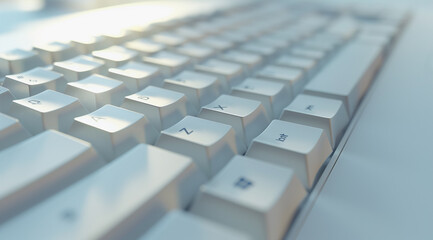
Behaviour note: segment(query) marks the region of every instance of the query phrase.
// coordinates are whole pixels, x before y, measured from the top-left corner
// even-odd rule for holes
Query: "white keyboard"
[[[374,11],[316,5],[267,2],[254,4],[204,15],[198,15],[126,29],[116,29],[116,33],[34,46],[32,50],[15,49],[0,54],[0,116],[0,239],[281,239],[286,235],[339,143],[359,104],[405,23],[406,15],[397,15],[390,11]]]

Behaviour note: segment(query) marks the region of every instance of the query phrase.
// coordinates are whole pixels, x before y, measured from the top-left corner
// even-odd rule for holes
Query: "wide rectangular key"
[[[0,112],[7,113],[9,110],[12,103],[12,102],[15,98],[11,92],[10,91],[10,90],[4,87],[0,86],[0,103],[1,101],[0,108]]]
[[[342,49],[339,52],[322,70],[317,73],[305,87],[304,92],[313,95],[337,99],[343,101],[350,116],[352,116],[358,104],[368,87],[376,71],[379,67],[382,61],[383,55],[383,49],[382,45],[370,44],[355,41],[349,43]]]
[[[157,67],[147,64],[139,62],[134,61],[130,61],[124,65],[115,68],[111,68],[108,70],[109,76],[115,79],[123,81],[130,92],[136,92],[152,84],[158,86],[162,85],[162,74],[161,70]]]
[[[202,240],[205,235],[206,240],[250,240],[251,238],[246,234],[241,232],[209,220],[207,219],[190,213],[177,210],[173,210],[168,213],[144,235],[138,239],[141,240],[160,240],[177,239],[198,240]]]
[[[55,129],[64,132],[68,131],[73,121],[74,117],[85,114],[87,112],[78,99],[74,97],[51,90],[45,90],[44,92],[22,99],[14,100],[9,110],[8,114],[20,120],[24,127],[33,135],[48,129]]]
[[[145,56],[154,54],[165,49],[166,48],[165,44],[159,43],[154,41],[154,40],[147,38],[142,38],[132,41],[127,42],[123,45],[127,48],[139,52],[140,55]]]
[[[171,78],[165,79],[163,87],[167,89],[173,90],[179,92],[184,93],[187,99],[187,107],[189,115],[196,115],[199,111],[201,107],[209,103],[217,98],[220,94],[221,85],[219,80],[216,76],[208,75],[210,74],[199,73],[187,70]]]
[[[105,62],[107,67],[112,67],[110,68],[118,67],[125,64],[129,61],[133,60],[138,59],[138,52],[126,48],[121,46],[114,46],[100,50],[94,51],[92,53],[93,57],[99,58]]]
[[[187,115],[186,98],[184,94],[177,92],[153,86],[149,86],[141,91],[126,97],[125,98],[122,107],[145,115],[152,125],[159,131],[170,127],[181,120]]]
[[[31,96],[39,93],[49,89],[61,92],[65,91],[66,85],[66,80],[62,74],[55,72],[38,67],[29,71],[18,74],[12,75],[7,75],[3,84],[3,86],[9,89],[13,95],[17,98],[23,98]]]
[[[31,136],[28,131],[24,129],[20,122],[16,119],[4,114],[0,113],[0,151],[21,141]]]
[[[146,63],[159,67],[162,71],[162,72],[165,77],[169,77],[178,73],[187,68],[189,68],[192,63],[192,58],[179,54],[174,53],[167,51],[161,51],[151,56],[146,56],[141,59]]]
[[[105,62],[99,59],[83,55],[64,61],[58,62],[53,63],[53,71],[55,71],[63,74],[67,81],[70,82],[77,81],[88,77],[93,74],[106,74],[107,68],[106,70]]]
[[[30,70],[36,67],[42,66],[46,65],[41,58],[36,52],[19,49],[14,49],[6,52],[0,53],[0,75],[15,74]]]
[[[173,209],[186,207],[193,197],[198,188],[204,182],[204,177],[196,167],[190,158],[152,146],[140,144],[114,161],[73,185],[60,192],[8,222],[0,226],[0,239],[31,239],[36,238],[49,240],[61,239],[65,240],[84,239],[136,239],[163,217],[165,213]],[[29,226],[24,232],[23,226]],[[39,165],[35,164],[37,168],[45,165]]]
[[[292,168],[307,190],[311,188],[318,172],[321,166],[332,152],[331,146],[326,135],[322,129],[278,120],[273,120],[269,126],[257,137],[253,141],[248,150],[246,156],[258,159],[286,167]]]
[[[300,94],[286,107],[281,115],[280,119],[283,120],[306,125],[323,129],[326,133],[333,148],[335,148],[339,140],[342,136],[343,130],[347,125],[349,121],[349,117],[346,109],[342,101],[338,100],[302,94]]]
[[[117,80],[100,75],[94,74],[82,80],[68,83],[68,85],[65,91],[66,94],[78,98],[83,106],[89,111],[93,111],[107,104],[110,104],[118,106],[122,104],[124,97],[130,93],[122,81]]]
[[[222,95],[215,100],[207,105],[203,106],[198,116],[202,118],[230,125],[232,126],[236,133],[237,144],[238,148],[238,153],[241,154],[245,153],[247,147],[253,138],[260,134],[266,127],[269,123],[270,119],[265,110],[261,102],[234,96],[226,95]]]
[[[291,94],[286,91],[284,84],[280,83],[263,80],[252,78],[247,78],[240,84],[236,86],[232,87],[231,95],[249,99],[259,101],[261,102],[270,118],[278,118],[280,115],[284,107],[288,105],[293,98]]]
[[[235,85],[239,83],[242,79],[243,75],[243,70],[242,65],[225,61],[218,60],[214,59],[211,59],[203,63],[196,65],[195,68],[196,71],[214,75],[218,77],[221,81],[223,85],[223,90],[228,91],[230,87]]]
[[[285,84],[288,91],[294,96],[295,96],[301,92],[304,85],[304,76],[302,70],[294,68],[286,67],[281,67],[273,65],[268,65],[256,73],[256,77],[263,78],[272,81]]]
[[[235,156],[211,181],[203,185],[191,209],[192,213],[229,226],[249,234],[253,239],[260,240],[264,239],[273,240],[282,239],[288,227],[298,208],[307,194],[302,184],[295,174],[293,170],[243,156]]]
[[[0,188],[0,224],[11,217],[78,180],[104,165],[105,162],[100,159],[90,144],[81,140],[53,130],[49,130],[42,133],[6,149],[0,152],[0,177],[1,181]],[[0,239],[5,238],[13,238],[13,235],[3,235]],[[4,230],[0,229],[0,235],[4,234]]]
[[[48,43],[35,45],[33,49],[37,52],[46,64],[51,64],[55,62],[67,60],[79,55],[79,53],[72,45],[68,43],[58,42],[50,42]]]
[[[209,178],[216,174],[229,161],[231,157],[237,154],[237,150],[235,136],[235,132],[231,126],[208,120],[190,116],[187,116],[176,124],[169,128],[162,131],[156,145],[163,148],[186,155],[191,157],[197,165]]]
[[[157,133],[153,126],[151,126],[146,118],[142,114],[111,105],[106,105],[89,114],[78,117],[75,118],[69,132],[71,135],[90,142],[103,157],[108,160],[112,160],[140,143],[153,143],[157,137]]]

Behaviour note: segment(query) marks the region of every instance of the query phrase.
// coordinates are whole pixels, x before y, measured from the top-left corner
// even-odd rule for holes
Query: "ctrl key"
[[[0,239],[38,239],[51,240],[118,239],[136,239],[159,220],[167,212],[173,209],[186,207],[189,202],[205,179],[196,168],[192,161],[187,157],[144,144],[139,144],[112,162],[80,181],[0,226]]]
[[[266,239],[271,240],[282,239],[298,207],[306,196],[306,191],[299,180],[291,169],[282,167],[243,156],[235,156],[212,180],[201,187],[198,196],[193,204],[191,209],[192,213],[235,228],[246,233],[250,234],[253,239]]]
[[[106,163],[97,155],[97,154],[90,144],[81,140],[53,130],[48,130],[15,145],[0,151],[0,225],[4,221],[58,191],[89,174]],[[5,237],[0,236],[0,239],[10,239],[14,236]],[[0,233],[3,231],[0,227]]]

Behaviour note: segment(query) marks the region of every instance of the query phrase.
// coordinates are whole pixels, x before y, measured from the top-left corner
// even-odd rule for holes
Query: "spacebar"
[[[310,82],[305,86],[304,92],[308,94],[336,99],[343,101],[350,116],[352,116],[358,104],[368,87],[376,71],[380,67],[383,56],[383,45],[362,42],[355,40],[346,45],[316,76],[312,78]]]

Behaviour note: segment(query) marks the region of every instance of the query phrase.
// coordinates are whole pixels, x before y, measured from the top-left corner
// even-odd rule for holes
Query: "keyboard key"
[[[234,44],[226,39],[215,36],[209,36],[199,41],[199,43],[204,45],[213,48],[217,51],[223,52],[235,46],[234,45]]]
[[[212,48],[194,43],[186,43],[176,48],[175,51],[181,54],[191,57],[194,61],[196,63],[202,62],[210,57],[215,54],[215,52]]]
[[[153,35],[152,38],[156,42],[164,44],[170,47],[176,47],[186,42],[188,40],[182,36],[176,33],[172,32],[161,32]]]
[[[249,37],[244,34],[234,30],[229,30],[231,31],[226,31],[222,33],[219,35],[217,36],[232,42],[237,45],[245,42],[249,40]]]
[[[74,122],[69,132],[71,135],[90,142],[101,155],[107,160],[112,160],[140,143],[153,143],[157,136],[156,130],[151,126],[143,115],[132,111],[110,105],[106,105],[89,114],[75,118]]]
[[[133,40],[136,36],[133,32],[127,30],[121,29],[113,29],[104,33],[102,36],[107,39],[110,43],[110,45],[118,45],[124,43],[124,42]]]
[[[332,99],[300,94],[284,109],[280,119],[283,120],[314,127],[321,128],[325,131],[333,148],[336,147],[339,140],[342,136],[344,128],[348,125],[349,119],[345,106],[341,101]]]
[[[152,146],[140,144],[114,161],[73,185],[13,219],[0,227],[0,239],[8,239],[12,236],[18,239],[30,239],[36,237],[40,239],[136,239],[172,209],[183,208],[191,201],[200,184],[204,181],[204,177],[189,158]],[[23,232],[22,226],[31,226],[37,222],[37,227],[30,227]]]
[[[349,39],[355,35],[359,28],[359,26],[357,22],[354,18],[350,17],[342,16],[333,21],[325,30],[324,32],[327,33],[336,35],[342,38],[343,39]]]
[[[278,118],[282,112],[283,108],[289,104],[293,97],[286,90],[284,84],[275,82],[269,82],[269,81],[251,78],[248,78],[240,84],[232,88],[231,95],[258,101],[260,101],[264,107],[266,111],[268,116],[272,118]]]
[[[0,113],[0,151],[21,141],[31,136],[28,131],[25,130],[17,119],[10,117],[7,115]]]
[[[248,233],[256,239],[266,239],[273,240],[282,239],[297,209],[307,194],[302,184],[291,169],[282,167],[272,164],[246,157],[240,156],[235,156],[211,181],[203,185],[191,209],[191,212],[214,221],[231,226],[237,229]]]
[[[381,64],[383,56],[383,49],[382,45],[370,44],[354,41],[345,46],[323,69],[316,74],[306,86],[304,92],[309,94],[323,97],[327,97],[343,101],[350,116],[352,116],[360,100],[364,94],[372,79],[374,74]]]
[[[258,72],[257,71],[256,77],[262,78],[279,83],[285,84],[286,88],[291,94],[293,96],[295,96],[301,92],[304,84],[304,78],[302,70],[294,68],[274,66],[275,65],[268,65]]]
[[[173,210],[167,214],[143,236],[138,239],[141,240],[156,240],[177,239],[200,240],[205,236],[207,240],[247,240],[251,238],[243,233],[198,216],[185,212],[177,210]]]
[[[83,106],[90,112],[95,110],[105,105],[106,104],[110,104],[118,106],[122,104],[124,97],[129,94],[129,92],[124,83],[120,81],[100,75],[94,74],[82,80],[75,82],[70,82],[67,87],[65,93],[71,96],[78,98]]]
[[[0,108],[0,112],[7,113],[9,110],[12,103],[12,102],[15,98],[10,91],[10,90],[4,87],[0,86],[0,103],[1,101]]]
[[[143,57],[143,61],[146,63],[157,66],[158,67],[162,70],[162,72],[165,77],[169,77],[178,73],[187,68],[189,68],[192,62],[192,59],[186,56],[166,51],[161,51],[156,54],[151,56]]]
[[[92,53],[93,56],[102,60],[105,62],[107,67],[112,68],[118,67],[125,64],[129,61],[136,59],[138,59],[138,52],[119,46],[113,46],[108,48],[100,50],[94,51]]]
[[[271,46],[280,50],[284,50],[288,48],[290,45],[290,41],[279,38],[274,37],[270,36],[264,36],[257,39],[257,42],[260,43],[270,46]]]
[[[183,26],[178,28],[175,31],[175,33],[189,40],[198,40],[206,36],[206,33],[205,33],[194,27]]]
[[[42,68],[38,67],[34,69],[23,73],[12,75],[7,75],[4,82],[3,86],[9,89],[16,98],[23,98],[31,96],[39,93],[44,91],[48,89],[59,91],[64,91],[66,85],[66,81],[63,76],[64,75]]]
[[[231,126],[203,119],[190,116],[187,116],[176,124],[169,128],[162,131],[156,145],[163,148],[186,155],[191,157],[197,165],[209,178],[216,174],[237,152],[235,136],[235,132]]]
[[[269,126],[257,137],[253,141],[245,156],[247,156],[258,159],[286,167],[292,168],[307,190],[311,188],[314,182],[316,175],[320,168],[327,158],[333,151],[326,135],[322,129],[278,120],[273,120]]]
[[[331,41],[331,43],[324,41],[321,39],[316,39],[313,37],[308,39],[307,39],[302,42],[301,42],[299,46],[305,48],[322,51],[323,52],[327,55],[332,54],[335,48],[335,46]]]
[[[186,98],[184,94],[152,86],[149,86],[141,91],[126,97],[121,107],[144,114],[152,125],[159,131],[170,127],[181,120],[187,115]]]
[[[221,31],[221,30],[217,24],[213,22],[207,21],[199,21],[198,23],[194,25],[195,28],[209,34],[216,34]]]
[[[197,115],[201,107],[211,102],[217,98],[220,94],[220,90],[221,88],[220,83],[217,77],[211,75],[193,72],[187,70],[171,78],[164,80],[164,88],[183,93],[187,99],[187,109],[189,115]]]
[[[243,74],[243,70],[242,65],[214,59],[212,59],[200,64],[195,66],[196,71],[217,76],[220,80],[222,84],[224,92],[228,91],[230,86],[236,85],[242,80]]]
[[[51,43],[42,44],[34,46],[34,49],[40,56],[46,64],[51,64],[55,62],[62,61],[75,57],[80,54],[79,53],[75,48],[73,48],[71,44],[59,42],[49,42]]]
[[[14,100],[11,106],[8,114],[20,120],[23,126],[32,134],[36,134],[48,129],[55,129],[64,132],[68,131],[73,121],[74,117],[85,114],[86,111],[78,99],[52,90],[47,90],[27,98]]]
[[[67,81],[70,82],[77,81],[88,77],[93,74],[106,74],[106,67],[104,61],[88,56],[83,55],[61,62],[55,62],[53,65],[53,71],[55,71],[63,74]]]
[[[40,66],[44,66],[45,64],[40,57],[36,52],[23,50],[19,49],[14,49],[7,52],[0,53],[0,74],[4,75],[11,74],[15,74],[27,71]]]
[[[301,47],[295,47],[291,49],[290,54],[299,57],[301,57],[313,59],[318,63],[320,64],[325,58],[326,57],[326,53],[323,51],[309,48]]]
[[[145,37],[155,33],[158,32],[158,28],[152,25],[144,24],[138,24],[128,28],[129,31],[133,32],[133,33],[142,37]]]
[[[0,223],[15,215],[87,175],[105,164],[99,157],[89,143],[83,141],[53,130],[49,130],[42,133],[0,152],[0,178],[3,182],[0,186]],[[0,231],[4,233],[2,228]],[[9,237],[17,235],[9,235]]]
[[[277,49],[269,45],[263,44],[264,43],[253,42],[249,42],[251,43],[247,43],[240,46],[239,49],[240,50],[257,54],[261,55],[264,59],[268,59],[277,54]]]
[[[165,49],[166,47],[164,44],[156,42],[150,39],[146,38],[143,38],[125,43],[125,47],[132,50],[139,52],[140,55],[141,53],[141,56],[146,56],[154,54]]]
[[[250,144],[251,140],[262,132],[270,122],[270,120],[261,102],[242,98],[228,95],[222,95],[215,100],[207,105],[203,106],[198,116],[202,118],[226,124],[232,126],[236,133],[237,144],[238,148],[238,153],[241,154],[245,153],[246,147]]]
[[[158,86],[162,84],[161,70],[157,67],[142,63],[133,61],[126,64],[116,68],[109,68],[109,76],[115,79],[123,81],[130,92],[136,92],[152,84]]]
[[[279,66],[286,67],[298,68],[302,70],[307,76],[311,76],[317,64],[316,60],[308,58],[289,55],[283,55],[276,60],[274,64]]]
[[[80,37],[72,39],[71,44],[74,48],[78,50],[81,54],[88,54],[92,52],[92,51],[99,50],[109,47],[111,45],[108,39],[102,36],[88,36],[86,37]]]
[[[219,59],[230,62],[237,63],[243,65],[246,72],[252,73],[252,72],[256,70],[261,66],[263,62],[263,58],[258,54],[254,54],[252,53],[234,50],[232,50],[218,56]]]

